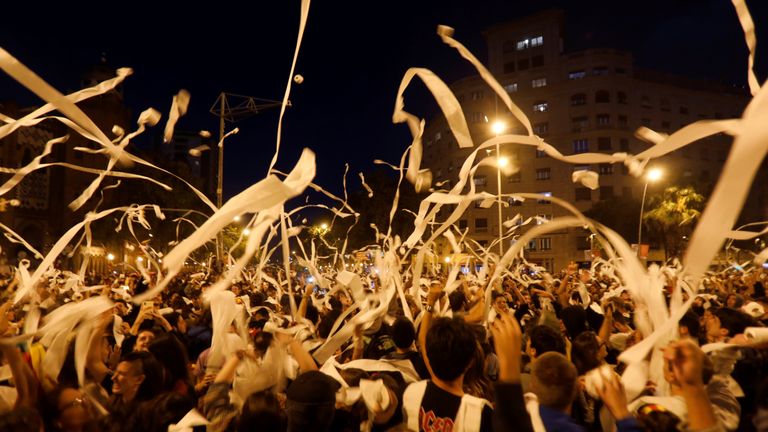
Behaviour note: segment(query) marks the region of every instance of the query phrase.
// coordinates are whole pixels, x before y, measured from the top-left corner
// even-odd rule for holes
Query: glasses
[[[60,407],[58,411],[61,413],[72,407],[81,406],[86,407],[87,403],[87,399],[82,395],[73,399],[73,400],[66,404]]]

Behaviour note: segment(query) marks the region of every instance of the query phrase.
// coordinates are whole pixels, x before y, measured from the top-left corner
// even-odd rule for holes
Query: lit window
[[[600,164],[599,167],[599,174],[602,175],[612,175],[614,171],[613,166],[612,164]]]
[[[539,241],[540,250],[544,251],[547,250],[551,250],[551,238],[540,238]]]
[[[474,177],[474,184],[477,186],[482,186],[486,185],[487,181],[487,179],[485,175],[480,175],[482,176],[478,176]]]
[[[526,38],[516,42],[516,47],[517,51],[526,49],[530,47],[531,43],[530,39]]]
[[[508,200],[509,205],[512,206],[522,206],[523,201],[520,199],[519,199],[513,197],[509,197]]]
[[[553,215],[549,214],[537,214],[536,217],[536,223],[537,225],[541,225],[553,219]]]
[[[481,91],[475,91],[470,93],[470,96],[472,100],[482,100],[484,96],[484,93]]]
[[[585,153],[589,151],[589,147],[588,140],[586,139],[578,139],[573,141],[573,152],[574,154]]]
[[[552,202],[548,200],[543,198],[536,201],[540,204],[549,204]],[[544,196],[545,197],[550,197],[552,196],[552,192],[539,192],[539,194]]]
[[[516,83],[512,83],[505,85],[504,88],[507,93],[513,93],[518,91],[518,84]]]
[[[580,79],[585,77],[587,73],[583,70],[577,70],[575,71],[570,71],[568,75],[569,79]]]
[[[539,78],[537,79],[533,79],[532,82],[532,88],[538,88],[543,87],[547,85],[547,81],[546,78]]]
[[[596,120],[598,127],[603,126],[609,126],[610,124],[610,115],[608,114],[599,114],[596,116]]]
[[[543,45],[543,36],[536,36],[538,37],[531,38],[530,41],[530,45],[531,47],[535,47]]]
[[[536,169],[536,180],[549,180],[551,177],[551,172],[550,168],[542,168],[540,169]]]
[[[548,108],[548,103],[546,102],[538,102],[533,105],[533,111],[536,112],[546,112]]]
[[[533,251],[537,250],[536,249],[536,241],[537,240],[533,239],[526,245],[526,250]]]
[[[591,165],[576,165],[572,168],[574,172],[579,171],[588,171],[591,169]]]

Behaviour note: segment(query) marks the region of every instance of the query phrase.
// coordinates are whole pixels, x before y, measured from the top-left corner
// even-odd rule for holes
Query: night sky
[[[289,169],[305,146],[318,153],[318,183],[335,192],[340,191],[344,162],[350,162],[350,188],[358,187],[357,172],[372,170],[374,158],[395,162],[411,140],[406,126],[390,123],[394,99],[402,74],[411,66],[428,67],[449,83],[474,72],[455,51],[441,43],[434,30],[439,23],[456,27],[455,36],[483,60],[487,51],[480,32],[493,24],[553,6],[566,9],[568,51],[588,47],[612,47],[632,50],[638,66],[723,82],[739,87],[745,87],[747,51],[737,17],[729,0],[561,1],[400,1],[318,1],[313,1],[296,71],[304,77],[304,83],[293,87],[292,106],[287,113],[278,168]],[[177,129],[218,131],[218,121],[208,111],[220,90],[269,99],[282,99],[296,40],[300,0],[273,0],[244,3],[222,1],[171,5],[159,0],[71,6],[67,1],[51,6],[33,2],[3,10],[0,28],[0,45],[63,92],[78,90],[79,76],[105,53],[111,67],[131,66],[136,72],[124,84],[125,95],[136,116],[149,105],[167,114],[172,95],[184,87],[192,93],[190,113],[179,121]],[[264,176],[274,148],[278,109],[238,122],[241,133],[227,141],[225,165],[226,196],[231,196]],[[765,1],[748,0],[758,32],[758,77],[762,83],[768,73],[768,37],[768,6]],[[406,94],[406,109],[424,118],[437,109],[417,80]],[[0,78],[0,101],[14,100],[23,105],[39,104],[39,100],[3,74]],[[155,129],[161,134],[164,121]]]

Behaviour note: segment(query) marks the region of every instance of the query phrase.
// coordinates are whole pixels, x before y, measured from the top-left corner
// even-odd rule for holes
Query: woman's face
[[[81,432],[90,423],[92,419],[90,403],[83,393],[76,389],[70,388],[66,388],[60,394],[57,403],[57,409],[58,413],[57,420],[57,425],[61,431]]]
[[[729,308],[734,308],[736,305],[736,296],[734,295],[729,295],[726,302],[726,306]]]

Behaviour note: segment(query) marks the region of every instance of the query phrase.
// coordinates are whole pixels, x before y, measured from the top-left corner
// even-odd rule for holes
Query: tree
[[[690,186],[681,188],[673,186],[665,189],[662,195],[651,200],[651,209],[643,214],[643,220],[650,232],[663,242],[666,257],[678,257],[683,248],[686,239],[692,232],[696,221],[700,216],[705,198]]]

